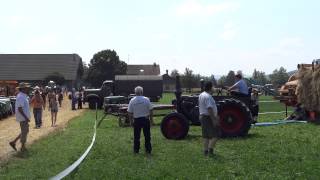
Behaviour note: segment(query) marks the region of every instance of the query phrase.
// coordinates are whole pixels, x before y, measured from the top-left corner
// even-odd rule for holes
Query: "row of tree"
[[[194,88],[199,88],[200,86],[200,80],[202,79],[206,81],[210,81],[212,82],[214,86],[220,87],[225,86],[232,86],[235,82],[236,81],[235,76],[235,72],[233,71],[229,71],[229,73],[225,76],[220,77],[217,81],[214,75],[208,76],[202,76],[199,74],[194,74],[192,70],[188,68],[186,68],[184,72],[185,73],[179,73],[177,69],[172,70],[171,75],[173,77],[180,75],[181,77],[181,81],[182,87],[189,89]],[[286,70],[282,66],[278,69],[274,70],[272,74],[268,75],[266,75],[264,71],[259,71],[255,69],[251,77],[249,78],[245,78],[249,84],[262,85],[268,84],[272,84],[276,87],[279,87],[284,84],[288,80],[289,76]]]
[[[79,73],[82,77],[82,81],[87,85],[95,87],[99,87],[104,80],[114,80],[115,75],[121,75],[126,73],[127,65],[123,60],[122,62],[116,52],[117,51],[107,49],[99,52],[95,54],[88,65],[84,63],[82,65],[79,69]],[[195,74],[190,68],[185,68],[185,71],[183,73],[179,73],[176,69],[172,70],[170,76],[174,77],[180,74],[181,78],[182,87],[191,89],[192,88],[200,88],[200,80],[202,79],[206,81],[212,81],[214,86],[230,86],[235,83],[235,72],[231,71],[225,76],[223,76],[217,80],[214,75],[208,76],[203,76],[199,74]],[[263,85],[268,84],[272,84],[276,87],[278,87],[285,83],[288,80],[289,76],[286,70],[282,66],[278,69],[274,70],[272,74],[266,75],[264,71],[259,71],[255,69],[251,77],[251,78],[246,79],[249,84]]]

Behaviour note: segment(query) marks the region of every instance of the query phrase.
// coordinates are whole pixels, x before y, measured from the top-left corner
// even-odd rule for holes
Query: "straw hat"
[[[18,87],[19,89],[30,88],[30,85],[27,83],[22,82],[18,84],[20,85]]]

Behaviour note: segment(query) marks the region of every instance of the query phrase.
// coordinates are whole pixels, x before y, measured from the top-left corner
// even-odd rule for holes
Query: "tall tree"
[[[78,67],[78,70],[77,70],[80,77],[81,80],[84,74],[84,66],[86,65],[85,62],[84,62],[81,60]]]
[[[82,74],[84,75],[80,76],[81,80],[81,84],[83,85],[87,85],[86,86],[90,84],[90,80],[88,83],[88,78],[87,80],[88,76],[89,66],[84,62],[83,61],[82,66],[83,71]]]
[[[97,87],[101,86],[102,82],[106,80],[114,80],[115,75],[122,75],[126,73],[127,65],[125,62],[120,60],[118,55],[117,55],[116,51],[107,49],[108,50],[103,50],[95,54],[94,55],[90,62],[89,66],[87,79],[88,79],[92,86]]]
[[[225,82],[225,86],[232,86],[235,82],[235,72],[233,71],[229,71],[228,75],[226,77]]]
[[[222,86],[226,86],[226,76],[222,76],[222,78],[221,76],[217,83],[217,85],[221,87]]]
[[[265,85],[267,82],[267,78],[265,72],[256,70],[255,68],[254,71],[252,75],[252,79],[254,82],[254,84],[259,85]]]
[[[193,86],[194,82],[194,75],[192,70],[188,68],[186,68],[184,73],[182,77],[181,78],[182,82],[182,86],[186,88],[190,91]]]
[[[211,75],[210,77],[210,81],[211,81],[214,87],[218,85],[217,80],[216,80],[214,75]]]
[[[279,70],[277,69],[276,68],[270,76],[271,83],[276,87],[279,87],[287,82],[289,78],[289,76],[286,70],[282,67],[280,67]]]
[[[171,77],[177,77],[175,76],[179,75],[179,73],[177,69],[173,69],[170,74]]]

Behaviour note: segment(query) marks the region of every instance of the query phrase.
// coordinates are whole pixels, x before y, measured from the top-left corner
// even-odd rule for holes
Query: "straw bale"
[[[312,81],[312,88],[311,92],[312,90],[313,99],[312,103],[314,107],[315,110],[319,112],[320,112],[320,67],[318,67],[314,69]]]
[[[298,76],[299,82],[296,90],[297,94],[298,102],[304,105],[307,110],[320,112],[320,66],[316,66],[314,71],[312,71],[312,68],[308,67],[301,67],[299,70]]]

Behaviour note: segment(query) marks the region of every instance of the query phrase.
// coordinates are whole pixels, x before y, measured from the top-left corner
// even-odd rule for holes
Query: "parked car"
[[[2,97],[0,97],[0,119],[5,118],[9,117],[8,116],[13,114],[13,109],[11,103],[10,98]]]

